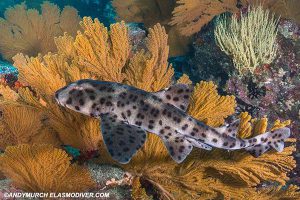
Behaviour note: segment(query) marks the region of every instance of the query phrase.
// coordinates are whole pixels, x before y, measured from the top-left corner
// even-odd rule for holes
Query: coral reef
[[[35,56],[39,53],[45,54],[51,51],[55,51],[56,49],[53,38],[60,35],[63,35],[64,31],[72,35],[76,34],[76,33],[79,28],[78,24],[81,18],[77,15],[77,10],[67,5],[61,12],[56,5],[46,2],[41,5],[41,14],[35,9],[26,10],[27,8],[25,4],[20,4],[6,10],[4,14],[5,18],[0,18],[0,52],[5,59],[10,60],[16,54],[21,52],[31,56]]]
[[[85,191],[95,186],[95,184],[90,175],[87,169],[70,163],[70,158],[65,152],[60,149],[55,148],[50,145],[40,145],[36,144],[32,145],[20,145],[7,147],[4,154],[0,158],[0,169],[5,175],[7,177],[12,180],[14,185],[24,191],[35,192],[74,192]]]
[[[234,13],[238,11],[238,7],[242,5],[240,0],[240,5],[237,5],[239,1],[235,0],[225,0],[221,1],[201,0],[195,1],[185,0],[176,0],[177,5],[172,13],[173,15],[172,20],[169,24],[179,26],[180,33],[184,35],[191,35],[200,31],[202,27],[210,21],[216,16],[221,14],[225,12],[230,12]]]
[[[256,117],[261,117],[267,115],[271,121],[275,121],[277,119],[286,120],[290,119],[294,122],[291,125],[292,131],[296,133],[299,129],[300,126],[299,121],[299,110],[300,106],[299,101],[299,94],[297,91],[299,87],[299,77],[300,63],[296,56],[296,44],[300,39],[299,26],[287,20],[281,20],[278,28],[279,32],[277,38],[278,50],[276,59],[269,65],[262,65],[258,67],[251,76],[235,77],[231,76],[227,84],[227,91],[232,94],[234,94],[248,104],[256,107],[260,110]]]
[[[174,70],[167,61],[169,48],[167,44],[168,35],[163,27],[159,24],[150,29],[145,42],[145,47],[138,50],[131,48],[128,30],[123,22],[111,25],[109,32],[97,19],[84,18],[80,24],[83,31],[77,33],[75,38],[67,34],[54,40],[59,52],[31,58],[20,53],[13,58],[20,73],[20,82],[30,87],[22,87],[18,89],[17,100],[7,98],[9,91],[3,91],[3,99],[0,105],[5,109],[13,105],[17,105],[24,109],[32,109],[43,117],[38,117],[37,121],[57,135],[56,141],[78,148],[82,151],[93,150],[99,150],[100,157],[91,160],[97,163],[116,164],[131,175],[133,179],[133,191],[137,191],[136,196],[146,192],[147,196],[163,199],[246,199],[250,196],[258,198],[266,196],[270,194],[293,199],[299,198],[299,194],[294,186],[281,190],[288,179],[287,175],[295,166],[295,161],[291,155],[296,148],[292,145],[285,148],[283,152],[279,153],[272,151],[256,159],[244,151],[230,152],[216,149],[210,152],[198,149],[194,150],[184,163],[178,165],[172,160],[160,139],[155,135],[149,134],[143,148],[138,151],[129,164],[121,165],[112,161],[103,144],[99,128],[99,121],[81,115],[58,106],[54,101],[53,95],[56,90],[75,80],[89,78],[126,83],[148,91],[155,92],[163,89],[173,83]],[[217,93],[216,86],[211,82],[200,82],[194,89],[188,112],[194,117],[216,127],[223,125],[226,117],[234,113],[236,103],[233,96],[222,96]],[[258,188],[264,182],[275,182],[279,185],[265,190]],[[183,83],[192,83],[185,74],[177,81]],[[108,184],[124,182],[117,180],[111,180]],[[29,130],[27,136],[37,130]],[[17,147],[9,147],[6,149],[12,149]],[[129,177],[125,177],[125,183]],[[4,112],[3,119],[6,117]],[[13,122],[19,123],[19,120]]]
[[[118,15],[118,18],[127,22],[133,22],[142,23],[148,28],[153,26],[158,22],[165,27],[169,36],[170,52],[170,56],[176,56],[181,55],[185,53],[189,50],[188,46],[191,40],[191,38],[180,35],[177,27],[173,27],[168,24],[171,20],[172,15],[172,11],[174,8],[177,0],[131,0],[125,2],[121,0],[113,0],[113,5],[115,8]]]
[[[223,51],[228,55],[232,56],[234,64],[240,75],[248,72],[253,73],[256,68],[257,67],[263,64],[270,64],[275,59],[277,51],[276,39],[278,19],[277,19],[267,10],[265,10],[260,6],[252,8],[250,6],[246,15],[241,14],[240,18],[239,20],[235,14],[229,19],[226,17],[220,17],[217,25],[215,29],[215,36],[218,44],[222,51]]]
[[[181,64],[183,73],[187,73],[190,77],[193,82],[198,82],[202,80],[208,81],[212,81],[217,84],[220,88],[224,87],[229,77],[235,70],[234,65],[231,58],[222,51],[220,49],[216,42],[214,34],[214,29],[217,22],[217,16],[215,18],[199,31],[194,37],[192,45],[192,50],[191,54],[188,54],[185,62]]]

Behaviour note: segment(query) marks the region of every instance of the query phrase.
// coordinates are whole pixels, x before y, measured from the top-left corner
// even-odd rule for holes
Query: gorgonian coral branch
[[[225,0],[221,1],[201,0],[177,0],[178,6],[174,8],[172,21],[169,23],[172,25],[176,25],[180,27],[181,34],[188,36],[200,31],[202,27],[210,21],[216,16],[225,12],[233,12],[233,13],[238,11],[237,4],[237,0]]]
[[[35,9],[31,9],[27,10],[26,4],[20,4],[6,10],[4,14],[5,18],[0,18],[0,52],[5,59],[10,60],[16,54],[21,52],[30,56],[35,56],[39,53],[45,54],[51,51],[56,51],[56,47],[54,43],[54,37],[61,35],[65,32],[74,35],[79,28],[79,24],[80,18],[75,8],[67,6],[60,12],[58,6],[48,2],[46,2],[41,5],[41,14]]]

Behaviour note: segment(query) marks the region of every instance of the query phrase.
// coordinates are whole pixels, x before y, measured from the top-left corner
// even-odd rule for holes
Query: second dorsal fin
[[[181,84],[177,84],[170,86],[170,87],[155,93],[152,94],[160,98],[166,103],[167,103],[171,104],[180,109],[184,111],[186,111],[189,104],[189,102],[190,96],[193,90],[192,87],[193,89],[192,85]]]

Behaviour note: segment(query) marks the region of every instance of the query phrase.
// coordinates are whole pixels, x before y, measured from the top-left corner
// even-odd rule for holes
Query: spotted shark
[[[246,139],[236,137],[239,124],[239,120],[218,128],[213,128],[194,118],[186,113],[192,89],[192,85],[176,84],[160,91],[151,93],[134,87],[118,83],[84,79],[70,84],[56,91],[55,96],[56,101],[62,106],[72,110],[101,120],[100,126],[104,141],[109,152],[113,159],[124,164],[129,162],[134,154],[143,146],[147,137],[147,132],[155,134],[161,138],[173,160],[180,164],[188,156],[194,147],[209,150],[213,147],[231,150],[244,149],[256,157],[273,148],[280,152],[284,149],[284,140],[290,136],[290,129],[285,127],[250,138]]]

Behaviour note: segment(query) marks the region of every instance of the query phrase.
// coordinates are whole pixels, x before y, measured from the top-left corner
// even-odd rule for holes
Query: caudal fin
[[[249,140],[261,141],[256,145],[255,146],[247,147],[246,150],[252,155],[256,157],[260,156],[261,155],[270,149],[271,147],[275,149],[276,151],[281,152],[283,151],[284,147],[284,142],[289,136],[290,138],[290,129],[285,127],[283,128],[281,128],[274,131],[268,132],[264,134],[257,136],[254,138]]]

